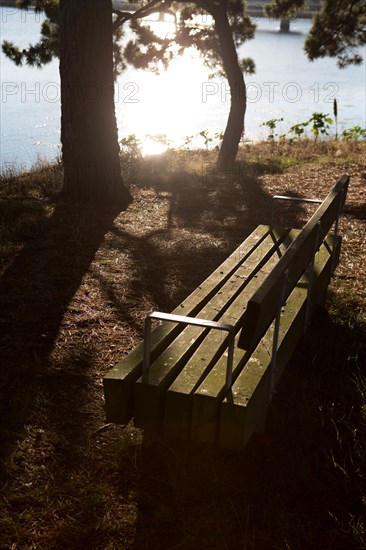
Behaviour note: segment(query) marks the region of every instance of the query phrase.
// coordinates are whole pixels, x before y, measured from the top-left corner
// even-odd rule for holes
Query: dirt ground
[[[262,160],[259,152],[248,170],[243,162],[231,177],[212,178],[203,170],[188,173],[179,163],[169,166],[169,177],[157,162],[146,181],[132,182],[133,202],[124,213],[64,206],[13,181],[0,194],[3,217],[0,330],[0,549],[169,549],[364,548],[360,541],[363,527],[354,527],[355,535],[341,523],[362,517],[362,504],[345,502],[353,493],[340,480],[336,499],[337,472],[323,479],[325,465],[303,442],[294,448],[296,457],[306,447],[310,462],[291,457],[286,430],[295,435],[302,427],[291,425],[291,412],[282,404],[281,426],[275,423],[241,455],[218,450],[171,444],[147,437],[131,424],[123,427],[105,423],[102,381],[104,374],[141,340],[145,316],[153,309],[170,312],[260,223],[269,223],[272,212],[272,194],[289,194],[323,198],[344,172],[352,177],[340,228],[343,239],[342,258],[329,292],[333,301],[352,308],[363,324],[365,320],[366,264],[365,260],[366,168],[362,162],[339,158],[325,162],[309,161],[288,167]],[[301,205],[291,211],[275,210],[274,215],[289,225],[301,224],[309,214]],[[310,329],[334,338],[335,327],[326,315]],[[309,362],[308,350],[315,362],[316,353],[309,338],[297,354],[306,366]]]

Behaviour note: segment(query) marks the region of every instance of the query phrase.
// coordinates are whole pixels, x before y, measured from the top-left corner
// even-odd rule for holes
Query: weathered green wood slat
[[[206,337],[186,364],[167,391],[166,396],[164,420],[164,433],[169,436],[183,438],[189,438],[191,413],[191,397],[196,389],[203,381],[227,347],[227,340],[222,333],[211,331]],[[239,326],[245,311],[247,301],[261,282],[278,262],[279,257],[277,253],[273,254],[273,248],[271,256],[255,277],[246,286],[220,318],[221,322],[228,323],[234,326]],[[299,230],[292,230],[281,243],[278,253],[283,254],[297,236]],[[274,232],[272,236],[276,242],[283,233],[273,229]],[[252,270],[251,265],[246,268]]]
[[[242,450],[245,446],[254,432],[261,432],[265,429],[268,400],[271,358],[268,352],[271,348],[271,341],[273,334],[273,326],[272,324],[249,359],[245,367],[233,386],[232,390],[221,405],[219,440],[220,446],[234,450]],[[289,303],[294,298],[299,301],[300,309],[285,307],[279,335],[279,345],[277,359],[277,367],[282,369],[296,346],[297,341],[301,336],[305,318],[306,300],[306,290],[302,288],[295,288],[289,299]]]
[[[217,439],[220,413],[220,406],[225,394],[225,380],[226,366],[224,358],[220,359],[195,393],[192,402],[192,417],[191,438],[195,441],[212,443]],[[323,244],[316,256],[315,263],[316,267],[313,282],[313,297],[317,296],[317,289],[324,286],[323,279],[328,279],[331,262],[331,255],[328,247]],[[303,304],[299,298],[301,296],[305,302],[307,285],[304,277],[298,284],[298,287],[288,299],[287,307],[285,309],[286,313],[281,320],[281,331],[286,327],[286,316],[293,315],[298,311],[301,320]],[[245,350],[235,349],[235,362],[233,372],[234,387],[236,378],[247,377],[247,366],[242,368],[253,350]],[[262,346],[258,352],[263,360],[271,352],[272,328],[267,329],[267,336],[263,338]],[[292,336],[295,340],[294,347],[302,333],[302,327],[298,331],[299,322],[294,319],[290,321],[294,324]],[[258,346],[260,338],[253,345]],[[257,370],[261,374],[259,366]],[[260,382],[263,384],[268,382]]]
[[[270,275],[256,292],[248,304],[247,310],[244,319],[249,328],[241,333],[238,346],[245,349],[250,347],[254,341],[263,335],[275,316],[278,297],[281,289],[282,275],[287,269],[288,273],[285,298],[290,294],[312,259],[316,239],[320,244],[327,235],[343,205],[348,187],[349,177],[344,175],[336,185],[302,230],[298,237],[286,254],[278,263]]]
[[[316,305],[323,306],[325,305],[328,288],[330,282],[333,275],[334,271],[339,263],[340,255],[341,251],[342,237],[338,235],[335,240],[333,235],[329,235],[324,242],[324,246],[327,250],[330,256],[333,254],[333,260],[327,262],[326,268],[322,270],[321,258],[318,254],[315,259],[314,268],[315,274],[317,278],[317,283],[313,290],[312,296],[312,300]],[[319,276],[321,270],[321,277]]]
[[[163,421],[164,391],[171,385],[184,366],[186,371],[186,364],[190,357],[205,338],[219,338],[218,342],[223,341],[222,336],[213,331],[192,326],[187,326],[151,365],[147,373],[136,382],[135,389],[135,408],[134,413],[135,425],[147,428],[153,428]],[[262,271],[267,274],[273,265],[273,258],[277,259],[276,251],[287,233],[281,231],[277,236],[274,232],[267,236],[256,249],[256,253],[247,258],[245,263],[239,266],[233,275],[210,301],[204,307],[197,316],[203,319],[226,322],[235,324],[242,313],[247,299],[258,285],[258,281],[263,278]],[[244,300],[242,296],[243,289],[250,287]]]
[[[108,421],[123,424],[129,422],[133,415],[134,384],[141,375],[143,354],[143,341],[134,350],[112,369],[107,374],[103,380],[106,417]],[[260,225],[253,232],[210,276],[172,312],[179,315],[196,316],[204,306],[219,290],[238,268],[251,254],[255,254],[257,248],[268,235],[269,231],[268,226]],[[151,357],[153,361],[169,343],[183,330],[183,326],[171,324],[164,324],[153,330],[151,337]]]
[[[177,383],[174,390],[169,389],[166,395],[164,421],[164,434],[167,436],[182,439],[189,439],[191,433],[192,411],[195,385],[192,391],[185,390],[185,387],[181,392]],[[234,350],[233,373],[242,369],[249,357],[250,353],[235,346]],[[222,349],[222,341],[219,334],[215,334],[211,340],[212,346],[219,350]],[[226,355],[215,354],[216,366],[218,360],[223,366],[224,372],[226,375]],[[213,341],[217,338],[217,342]]]
[[[221,407],[219,446],[234,450],[242,450],[245,446],[254,432],[262,432],[265,428],[269,379],[270,359],[267,350],[270,345],[273,331],[272,324],[243,370],[233,385],[231,391],[224,400]],[[281,320],[277,361],[274,385],[278,383],[284,369],[302,335],[305,318],[306,300],[306,288],[299,285],[290,296],[287,303]],[[322,305],[327,288],[332,261],[329,251],[324,245],[316,256],[316,278],[312,295],[311,306],[313,310],[318,305]],[[338,261],[341,245],[341,239],[337,238],[334,250]]]

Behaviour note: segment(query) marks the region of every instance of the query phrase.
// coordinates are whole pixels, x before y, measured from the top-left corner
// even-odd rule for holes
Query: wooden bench
[[[149,430],[161,430],[166,436],[208,443],[214,443],[228,449],[243,449],[253,433],[264,430],[268,405],[284,368],[306,328],[313,309],[324,302],[328,284],[339,259],[341,239],[338,233],[338,219],[346,198],[349,176],[343,176],[325,200],[321,203],[302,230],[277,228],[261,225],[183,302],[170,314],[154,312],[146,319],[144,342],[139,345],[104,377],[104,386],[106,417],[109,422],[127,424],[133,417],[136,426]],[[151,331],[151,324],[155,318],[161,323]],[[277,196],[281,201],[288,198]]]

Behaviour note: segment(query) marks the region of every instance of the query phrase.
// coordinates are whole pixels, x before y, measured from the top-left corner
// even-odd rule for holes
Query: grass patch
[[[310,166],[315,163],[325,165],[331,163],[339,164],[362,163],[364,159],[366,144],[362,142],[352,142],[329,140],[316,142],[309,139],[304,139],[295,142],[285,141],[266,141],[242,146],[239,150],[236,167],[228,173],[220,173],[216,166],[217,155],[215,151],[209,150],[168,150],[160,155],[143,157],[138,155],[132,156],[125,153],[122,157],[122,170],[127,184],[149,186],[158,189],[176,188],[181,185],[188,185],[194,187],[205,185],[216,186],[228,181],[239,181],[243,178],[258,177],[268,174],[279,174],[288,169],[298,170],[302,167]]]

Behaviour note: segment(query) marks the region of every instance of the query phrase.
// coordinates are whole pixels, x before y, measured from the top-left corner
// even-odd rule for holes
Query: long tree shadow
[[[32,225],[34,233],[27,236],[27,240],[14,260],[5,271],[2,277],[0,298],[1,310],[0,359],[0,394],[1,422],[5,434],[19,428],[26,417],[37,390],[37,384],[30,383],[50,368],[49,357],[55,343],[63,317],[71,301],[91,263],[106,233],[110,228],[118,212],[88,207],[74,207],[58,204],[49,219],[40,210],[40,217],[37,223]],[[29,380],[29,384],[24,384],[24,376]]]
[[[154,213],[145,212],[144,225],[150,229],[133,233],[125,223],[117,221],[111,229],[105,247],[116,256],[123,254],[128,256],[129,279],[123,282],[107,272],[95,274],[108,297],[118,312],[118,318],[142,335],[143,319],[135,315],[136,303],[145,300],[147,306],[158,308],[164,311],[170,311],[202,282],[249,234],[260,223],[268,223],[271,206],[271,199],[261,186],[259,181],[253,178],[247,180],[245,186],[225,184],[215,187],[211,185],[193,185],[184,182],[170,187],[169,193],[164,194],[167,205],[165,217],[154,218]]]
[[[114,224],[106,245],[117,253],[129,254],[132,274],[133,287],[128,289],[128,281],[121,294],[120,282],[101,277],[101,281],[112,302],[118,310],[120,316],[141,334],[143,323],[129,314],[126,299],[131,302],[131,311],[133,300],[145,295],[146,300],[165,311],[171,310],[202,282],[259,224],[270,224],[273,210],[272,196],[263,188],[260,178],[262,172],[257,176],[246,176],[244,169],[240,168],[234,179],[219,180],[218,178],[211,180],[207,177],[192,183],[188,178],[175,178],[175,172],[171,177],[171,184],[167,187],[160,187],[158,193],[165,193],[164,197],[168,204],[166,215],[163,221],[154,219],[154,213],[145,212],[145,226],[152,226],[149,231],[133,234],[122,224]],[[302,203],[291,203],[286,209],[288,227],[301,226],[308,211]],[[177,232],[181,232],[181,238],[177,240]],[[278,216],[273,221],[279,222]]]

